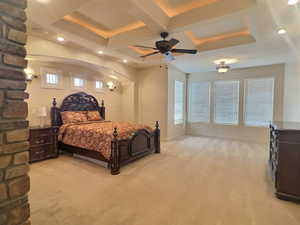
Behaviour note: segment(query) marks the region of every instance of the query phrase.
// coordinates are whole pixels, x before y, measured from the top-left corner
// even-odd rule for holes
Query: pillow
[[[64,124],[69,123],[86,122],[87,120],[87,115],[86,111],[63,111],[65,112],[61,112],[61,114],[62,120]]]
[[[87,120],[90,121],[99,121],[104,119],[100,116],[100,115],[99,111],[87,111]]]

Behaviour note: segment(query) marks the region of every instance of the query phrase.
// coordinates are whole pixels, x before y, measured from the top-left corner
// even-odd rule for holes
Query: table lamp
[[[45,118],[47,115],[47,108],[44,106],[40,107],[37,111],[37,116],[40,117],[40,127],[44,127],[45,125]]]

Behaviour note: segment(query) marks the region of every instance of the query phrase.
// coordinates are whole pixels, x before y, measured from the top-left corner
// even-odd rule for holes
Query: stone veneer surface
[[[27,61],[25,60],[26,50],[24,46],[27,38],[26,33],[26,27],[25,23],[26,19],[25,9],[27,5],[27,0],[0,0],[0,225],[30,225],[29,219],[30,211],[27,194],[30,187],[30,181],[28,175],[29,168],[28,161],[28,147],[29,149],[28,136],[29,132],[28,127],[28,122],[26,120],[28,109],[27,103],[23,100],[29,98],[28,94],[24,92],[26,87],[25,75],[23,69],[27,67]]]

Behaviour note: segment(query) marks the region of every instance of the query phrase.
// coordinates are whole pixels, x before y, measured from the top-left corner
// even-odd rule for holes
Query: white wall
[[[135,104],[135,83],[133,82],[128,82],[122,85],[121,108],[121,117],[122,121],[131,122],[136,122],[138,114],[137,115]]]
[[[295,58],[296,59],[287,63],[286,64],[285,77],[284,102],[284,121],[293,121],[300,122],[300,61]]]
[[[106,59],[107,57],[94,54],[74,47],[68,46],[68,43],[63,44],[50,41],[33,36],[28,36],[27,46],[26,44],[27,56],[28,58],[35,57],[44,57],[42,56],[53,57],[59,59],[65,59],[72,60],[78,63],[78,64],[82,62],[88,64],[92,67],[96,67],[115,71],[116,72],[123,77],[130,80],[135,81],[136,69],[126,64]]]
[[[239,125],[226,125],[214,124],[212,119],[214,114],[214,106],[213,101],[214,97],[213,92],[211,98],[211,123],[188,123],[187,134],[194,135],[212,136],[216,137],[233,139],[247,141],[251,141],[261,143],[266,143],[268,139],[268,128],[254,127],[250,127],[243,125],[243,109],[244,103],[243,80],[246,78],[254,78],[273,77],[275,78],[274,99],[274,120],[281,121],[283,118],[283,105],[284,83],[284,64],[276,65],[256,67],[245,69],[232,70],[225,74],[221,75],[216,72],[199,73],[195,73],[191,74],[189,78],[189,82],[209,81],[212,82],[216,80],[240,80],[240,96],[239,119]]]
[[[149,68],[138,70],[137,78],[138,80],[138,122],[149,125],[153,127],[157,119],[160,123],[161,135],[162,140],[167,138],[168,102],[168,74],[166,66],[154,66]]]
[[[72,46],[67,42],[63,44],[50,41],[33,36],[29,36],[26,48],[28,54],[29,64],[28,66],[33,70],[35,74],[40,74],[40,67],[48,67],[58,69],[63,71],[64,89],[49,89],[41,88],[41,82],[40,77],[28,83],[27,91],[31,95],[28,101],[29,107],[29,120],[31,125],[38,125],[39,119],[34,115],[34,111],[41,106],[47,106],[49,111],[51,106],[52,98],[56,97],[59,105],[64,97],[72,93],[77,92],[77,90],[72,90],[70,86],[70,73],[82,73],[87,80],[88,84],[84,91],[93,95],[100,101],[104,98],[106,107],[106,115],[108,120],[121,121],[127,121],[134,122],[137,116],[135,112],[137,107],[137,90],[136,69],[127,64],[113,61],[104,56],[100,56]],[[108,76],[112,73],[118,76],[119,82],[125,85],[113,92],[107,91],[101,93],[93,91],[93,77],[103,78],[105,81],[114,80]],[[48,115],[46,123],[50,123],[50,118]]]
[[[98,72],[80,66],[58,63],[29,61],[29,67],[39,76],[28,83],[26,91],[30,94],[30,98],[28,100],[29,112],[28,119],[31,126],[39,125],[39,119],[36,115],[36,110],[42,106],[47,106],[48,114],[46,120],[46,124],[50,124],[50,109],[52,105],[52,99],[57,97],[58,107],[61,102],[67,95],[81,91],[83,91],[95,96],[100,104],[102,99],[105,101],[106,111],[106,120],[123,121],[122,110],[133,112],[135,106],[131,104],[133,96],[128,96],[127,91],[125,91],[125,97],[122,96],[122,86],[112,92],[105,88],[103,92],[95,92],[93,87],[95,78],[105,81],[109,79]],[[39,71],[43,67],[61,70],[63,74],[63,85],[62,89],[58,89],[42,88],[41,83],[41,75]],[[71,84],[71,77],[72,73],[81,74],[87,82],[87,86],[81,90],[72,89]]]
[[[175,80],[176,80],[180,81],[184,83],[184,97],[186,100],[186,74],[180,71],[172,66],[169,66],[168,69],[168,125],[167,136],[168,140],[171,139],[185,135],[185,122],[184,120],[183,124],[179,124],[175,125],[174,120],[174,106],[175,94],[174,96]],[[186,112],[186,104],[184,104],[184,112]],[[186,116],[184,113],[184,118],[186,118]]]

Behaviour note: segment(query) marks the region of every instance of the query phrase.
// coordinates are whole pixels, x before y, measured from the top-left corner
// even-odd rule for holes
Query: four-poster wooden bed
[[[66,151],[86,157],[106,162],[111,171],[112,176],[120,173],[120,167],[144,156],[154,152],[156,153],[160,153],[160,133],[159,124],[157,120],[154,130],[150,131],[146,129],[139,129],[132,133],[129,138],[121,139],[119,136],[117,127],[113,128],[111,144],[111,154],[109,159],[102,154],[101,152],[82,148],[66,144],[61,141],[59,141],[58,145],[60,149]],[[105,108],[103,100],[100,107],[97,100],[94,96],[81,92],[79,92],[68,96],[63,100],[60,107],[57,107],[57,103],[54,97],[51,110],[51,122],[52,126],[61,127],[63,124],[61,116],[61,112],[65,112],[69,111],[73,112],[84,111],[98,111],[101,117],[105,120]]]

